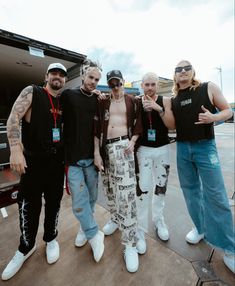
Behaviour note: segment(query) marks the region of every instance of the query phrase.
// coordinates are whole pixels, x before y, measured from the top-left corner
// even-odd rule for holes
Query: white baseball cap
[[[58,70],[62,71],[66,76],[67,74],[67,69],[60,63],[53,63],[49,65],[47,70],[47,74],[48,73],[53,70]]]

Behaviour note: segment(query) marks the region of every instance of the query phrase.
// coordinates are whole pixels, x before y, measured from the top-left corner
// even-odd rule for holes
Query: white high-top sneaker
[[[113,234],[118,228],[118,224],[117,224],[111,220],[109,221],[105,224],[105,225],[102,230],[103,230],[103,233],[108,236],[109,235]]]
[[[146,246],[145,234],[143,230],[139,229],[137,231],[137,241],[136,248],[139,254],[143,254],[146,252],[147,244]]]
[[[87,242],[87,239],[84,232],[83,231],[81,227],[80,228],[77,234],[75,241],[75,246],[80,247],[84,246]]]
[[[204,234],[199,234],[196,228],[193,228],[186,236],[185,238],[187,242],[191,243],[192,244],[196,244],[200,242],[200,239],[201,241],[204,237]]]
[[[98,231],[98,233],[91,239],[89,241],[90,244],[93,252],[94,260],[97,262],[99,262],[104,252],[104,233],[100,231]]]
[[[164,220],[163,212],[165,205],[165,195],[156,195],[154,196],[153,211],[153,221],[155,222],[156,232],[158,236],[161,240],[166,241],[169,239],[169,232]]]
[[[11,278],[19,271],[23,264],[26,259],[31,256],[36,249],[36,246],[35,246],[29,251],[30,252],[25,255],[18,250],[16,252],[14,256],[10,262],[8,264],[2,273],[2,277],[1,275],[2,280],[7,280]]]
[[[54,240],[51,241],[46,243],[46,255],[48,264],[50,264],[54,263],[59,259],[60,251],[58,242],[57,242],[55,238]]]
[[[126,246],[124,252],[124,258],[126,265],[127,271],[132,273],[137,271],[139,266],[139,262],[138,255],[136,247],[128,246]]]
[[[156,223],[156,231],[158,236],[162,241],[166,241],[169,240],[169,232],[167,226],[164,221],[164,219],[162,216]]]
[[[235,274],[235,255],[233,254],[226,254],[228,253],[224,254],[223,259],[224,262],[227,267]]]

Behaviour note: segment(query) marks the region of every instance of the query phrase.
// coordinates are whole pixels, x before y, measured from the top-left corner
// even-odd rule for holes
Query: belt
[[[121,136],[114,138],[108,139],[106,140],[106,144],[108,144],[116,142],[130,138],[127,136],[129,135],[123,135],[125,136]]]

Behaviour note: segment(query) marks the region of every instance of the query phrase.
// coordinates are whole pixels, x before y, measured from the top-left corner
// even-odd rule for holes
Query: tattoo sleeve
[[[13,106],[9,117],[7,123],[7,134],[10,146],[11,147],[17,146],[17,145],[22,147],[21,138],[20,122],[21,120],[30,108],[31,107],[33,91],[33,86],[29,86],[22,90],[22,91],[16,100]]]

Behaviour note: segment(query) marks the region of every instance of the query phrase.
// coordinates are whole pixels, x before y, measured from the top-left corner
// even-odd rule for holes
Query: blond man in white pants
[[[148,232],[149,228],[149,223],[153,222],[158,236],[161,240],[165,241],[169,239],[169,232],[164,220],[163,211],[165,203],[165,196],[170,166],[169,159],[169,146],[168,129],[172,129],[174,126],[174,117],[172,116],[171,105],[171,99],[157,94],[158,76],[154,73],[148,73],[143,76],[141,87],[143,88],[144,94],[141,98],[142,102],[142,110],[143,136],[139,139],[140,146],[137,151],[137,156],[139,168],[139,190],[137,194],[138,231],[138,235],[137,249],[140,254],[146,253],[145,232]]]

